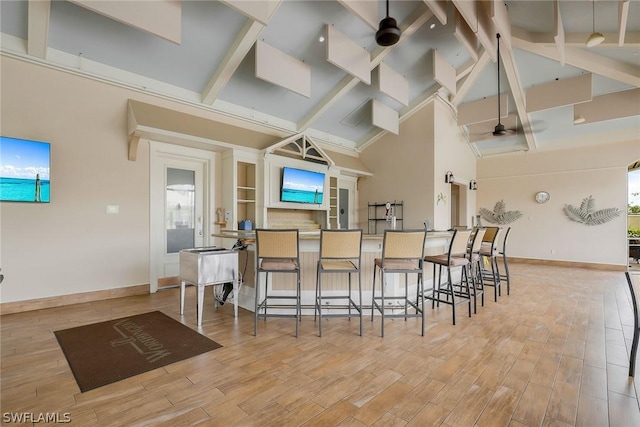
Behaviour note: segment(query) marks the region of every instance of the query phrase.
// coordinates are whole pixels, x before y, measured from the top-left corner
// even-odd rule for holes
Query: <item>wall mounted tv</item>
[[[50,143],[0,136],[0,201],[43,203],[50,203]]]
[[[284,167],[282,171],[282,182],[280,200],[283,202],[290,202],[316,204],[322,204],[323,198],[325,175],[324,173],[298,169],[288,167]]]

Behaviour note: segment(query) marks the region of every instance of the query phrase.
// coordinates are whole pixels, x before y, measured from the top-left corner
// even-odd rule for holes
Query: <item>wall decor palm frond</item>
[[[609,208],[598,210],[595,209],[595,201],[592,196],[586,197],[588,198],[583,199],[579,208],[571,205],[564,205],[564,212],[570,220],[588,225],[598,225],[606,223],[612,220],[620,215],[620,210],[617,208]]]
[[[506,210],[506,205],[502,199],[495,204],[493,211],[491,211],[485,208],[481,208],[479,212],[483,219],[489,222],[494,224],[498,224],[502,225],[511,223],[515,221],[523,215],[519,210],[509,211]]]

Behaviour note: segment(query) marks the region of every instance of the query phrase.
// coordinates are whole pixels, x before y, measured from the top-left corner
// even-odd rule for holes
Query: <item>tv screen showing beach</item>
[[[307,203],[316,204],[321,204],[323,200],[324,179],[325,177],[324,173],[316,172],[284,167],[283,171],[281,193],[281,202],[288,202]]]
[[[50,202],[50,143],[0,136],[0,201],[46,203]]]

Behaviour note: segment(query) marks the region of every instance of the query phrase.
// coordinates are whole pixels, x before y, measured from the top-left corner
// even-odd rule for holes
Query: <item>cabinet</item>
[[[339,219],[339,201],[338,197],[339,193],[338,184],[338,177],[329,177],[329,208],[328,215],[327,228],[334,229],[340,228]]]
[[[395,229],[403,230],[403,202],[395,202],[375,203],[368,203],[368,234],[377,234],[381,233],[386,229],[392,228],[392,222],[391,217],[396,216],[396,222]]]

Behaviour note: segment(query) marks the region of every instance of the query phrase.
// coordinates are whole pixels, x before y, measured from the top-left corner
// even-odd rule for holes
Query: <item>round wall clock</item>
[[[540,191],[536,193],[535,198],[536,202],[541,203],[545,203],[549,201],[550,197],[549,193],[545,191]]]

